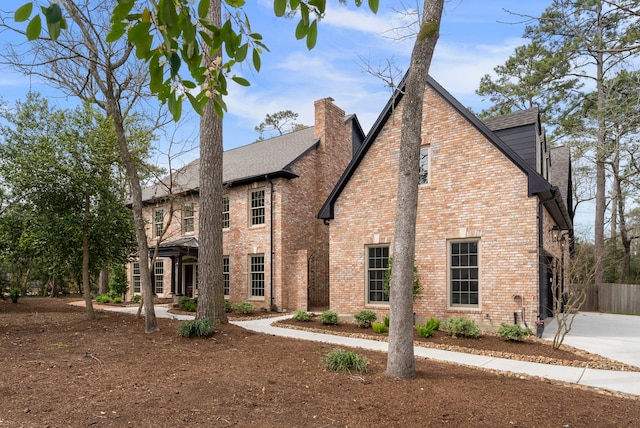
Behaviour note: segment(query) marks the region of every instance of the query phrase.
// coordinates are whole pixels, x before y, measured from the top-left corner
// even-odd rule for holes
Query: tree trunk
[[[95,312],[93,308],[91,296],[89,268],[90,266],[89,239],[89,222],[90,200],[89,195],[85,195],[84,200],[84,221],[82,234],[83,246],[82,275],[83,295],[86,306],[88,319],[92,320],[95,319]]]
[[[224,324],[228,322],[224,306],[224,299],[222,263],[222,173],[223,169],[222,118],[216,113],[213,101],[210,100],[205,107],[200,123],[200,198],[199,231],[198,278],[198,301],[196,319],[212,318],[214,324]],[[221,26],[221,0],[213,0],[208,11],[208,20],[214,25]],[[212,58],[209,52],[205,52],[203,62],[205,67],[214,67],[215,58],[221,56],[221,52],[217,51]]]
[[[415,254],[415,235],[418,199],[420,147],[422,143],[422,115],[424,94],[430,63],[439,35],[439,29],[443,6],[443,0],[424,0],[424,10],[419,32],[413,50],[406,82],[402,116],[395,227],[393,243],[393,267],[391,277],[389,346],[387,368],[387,375],[398,378],[407,378],[415,375],[415,361],[413,347],[413,270]]]
[[[109,292],[109,270],[108,268],[104,268],[100,270],[99,279],[99,285],[98,294],[105,294]]]

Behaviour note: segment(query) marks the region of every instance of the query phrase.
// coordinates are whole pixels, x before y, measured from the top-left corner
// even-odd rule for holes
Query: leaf
[[[238,84],[246,87],[250,86],[250,82],[247,80],[241,77],[235,76],[233,76],[232,79],[234,81]]]
[[[236,50],[235,54],[235,58],[236,62],[243,62],[246,58],[248,50],[248,45],[246,42],[245,44],[241,46]]]
[[[302,39],[307,36],[308,30],[307,24],[306,26],[302,20],[301,20],[296,27],[295,34],[296,39],[298,40]]]
[[[252,56],[254,69],[259,72],[261,67],[261,60],[259,51],[257,49],[253,49]]]
[[[187,91],[186,95],[191,104],[193,108],[199,115],[203,115],[203,110],[201,105],[198,101],[193,95],[188,92]]]
[[[107,35],[105,40],[109,43],[114,42],[118,40],[125,34],[126,30],[126,24],[122,22],[117,22],[113,24],[113,25],[110,32]]]
[[[379,0],[368,0],[369,7],[373,13],[377,13],[379,6]]]
[[[62,14],[62,10],[58,3],[52,3],[48,8],[43,8],[43,12],[45,16],[48,25],[53,24],[58,24],[63,20]]]
[[[247,3],[243,0],[225,0],[225,2],[231,6],[236,8],[240,8],[244,6]]]
[[[287,1],[285,0],[274,0],[274,12],[277,17],[283,17],[286,11]]]
[[[14,20],[17,22],[23,22],[27,20],[31,15],[33,8],[33,4],[34,3],[30,2],[25,4],[17,9],[14,15]]]
[[[311,24],[308,30],[306,42],[308,49],[310,50],[314,48],[316,44],[317,38],[317,20],[314,20]]]
[[[112,16],[112,20],[117,21],[121,21],[125,19],[130,12],[133,7],[135,2],[131,1],[119,1],[117,6],[113,9]]]
[[[207,17],[210,6],[210,0],[200,0],[200,1],[198,5],[198,14],[199,18],[203,19]]]
[[[183,86],[189,89],[195,89],[197,86],[194,82],[186,80],[183,80],[182,82]]]
[[[180,57],[177,52],[172,52],[171,57],[170,55],[169,61],[171,76],[172,80],[178,73],[181,65],[181,61]]]
[[[41,31],[41,19],[40,15],[36,15],[28,24],[26,30],[27,39],[30,41],[37,39],[40,35]]]
[[[180,120],[182,111],[182,102],[181,97],[178,97],[174,91],[168,96],[168,109],[172,115],[174,122],[178,122]]]
[[[147,22],[138,22],[128,30],[128,40],[132,43],[136,44],[145,37],[149,36],[149,33],[151,24]]]

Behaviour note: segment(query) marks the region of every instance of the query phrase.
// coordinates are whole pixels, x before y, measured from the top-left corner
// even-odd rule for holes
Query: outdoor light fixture
[[[560,229],[557,225],[554,225],[551,229],[552,241],[554,242],[558,242],[559,240],[561,230]]]

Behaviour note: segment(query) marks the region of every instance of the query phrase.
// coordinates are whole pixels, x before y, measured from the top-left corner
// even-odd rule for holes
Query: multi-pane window
[[[183,205],[182,213],[183,223],[183,233],[190,233],[194,232],[194,206],[193,202],[188,202]]]
[[[140,267],[140,262],[133,262],[132,267],[133,292],[136,293],[140,293],[141,291]]]
[[[265,297],[265,288],[264,255],[250,255],[250,297]]]
[[[154,294],[163,294],[164,274],[164,262],[161,260],[156,260],[154,268]]]
[[[259,225],[265,223],[265,192],[262,188],[262,190],[255,190],[251,191],[250,206],[250,225]]]
[[[478,241],[468,241],[464,242],[450,242],[450,300],[452,306],[478,306],[479,302],[479,270]]]
[[[222,227],[225,228],[229,228],[230,226],[230,209],[229,198],[227,197],[223,197],[222,202]]]
[[[224,255],[223,260],[223,294],[227,297],[230,293],[230,288],[229,284],[230,276],[230,272],[229,257]]]
[[[420,165],[419,180],[419,184],[428,184],[429,180],[429,146],[423,146],[420,151]]]
[[[154,210],[154,221],[153,232],[154,232],[153,236],[155,237],[159,237],[162,235],[164,228],[164,209],[159,208],[161,209],[158,209]]]
[[[367,247],[367,289],[368,303],[385,303],[389,301],[389,298],[384,289],[384,283],[385,273],[388,268],[389,258],[389,246],[379,246],[377,247]]]

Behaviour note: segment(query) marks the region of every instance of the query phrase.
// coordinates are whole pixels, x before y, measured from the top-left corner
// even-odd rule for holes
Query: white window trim
[[[447,284],[446,288],[447,296],[447,310],[476,312],[482,308],[482,276],[481,269],[482,271],[481,239],[478,237],[467,237],[469,238],[451,239],[447,241],[447,277]],[[463,243],[466,242],[477,242],[477,259],[478,279],[478,304],[452,304],[451,299],[452,295],[451,278],[451,244],[458,243]]]

